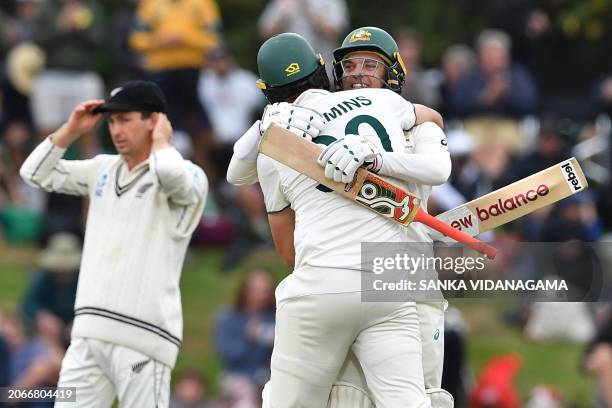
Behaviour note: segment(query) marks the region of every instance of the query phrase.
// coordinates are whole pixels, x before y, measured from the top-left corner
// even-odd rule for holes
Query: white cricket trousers
[[[120,407],[130,408],[135,407],[150,408],[160,408],[169,406],[170,376],[171,368],[135,350],[116,344],[89,338],[73,338],[62,363],[58,387],[76,387],[76,402],[55,403],[55,407],[64,408],[106,408],[110,407],[117,396]]]
[[[429,403],[425,393],[418,311],[415,302],[361,302],[361,292],[312,295],[291,298],[281,301],[277,310],[274,348],[271,363],[270,398],[271,408],[325,408],[333,385],[348,353],[351,349],[361,364],[370,391],[377,408],[428,408]]]

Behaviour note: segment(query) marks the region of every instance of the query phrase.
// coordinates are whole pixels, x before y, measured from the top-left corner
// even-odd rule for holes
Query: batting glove
[[[315,138],[320,134],[326,123],[323,117],[317,112],[313,110],[284,102],[272,104],[267,106],[263,114],[261,128],[262,133],[269,127],[271,123],[275,123],[310,141]]]
[[[376,173],[382,168],[382,156],[377,146],[364,136],[356,135],[348,135],[331,144],[321,152],[318,158],[318,163],[325,168],[325,176],[338,182],[348,183],[352,181],[359,167],[363,165],[366,169]]]

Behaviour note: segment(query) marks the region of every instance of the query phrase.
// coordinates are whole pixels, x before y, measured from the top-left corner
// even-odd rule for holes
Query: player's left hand
[[[325,168],[325,176],[338,182],[348,183],[352,181],[359,167],[364,165],[367,170],[377,173],[382,166],[382,156],[377,146],[365,137],[358,135],[347,135],[326,147],[319,156],[318,163]]]
[[[321,114],[311,109],[284,102],[272,104],[267,106],[262,117],[261,132],[265,131],[271,123],[275,123],[308,140],[312,140],[320,134],[326,123]]]
[[[170,122],[166,115],[162,113],[154,113],[156,121],[152,133],[153,151],[161,148],[165,148],[170,146],[173,133],[173,130]]]

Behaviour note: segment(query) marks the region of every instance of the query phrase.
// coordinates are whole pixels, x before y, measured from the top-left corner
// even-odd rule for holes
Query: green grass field
[[[525,361],[517,379],[518,387],[525,398],[534,386],[541,384],[551,385],[561,391],[569,401],[578,406],[589,407],[593,405],[593,394],[594,386],[591,380],[579,371],[579,361],[584,346],[567,343],[536,344],[526,340],[519,330],[507,327],[498,319],[502,312],[511,308],[512,304],[497,302],[477,302],[472,300],[451,302],[462,311],[468,324],[468,358],[470,371],[476,375],[491,356],[502,353],[519,352]],[[261,253],[252,257],[230,275],[223,275],[219,271],[223,253],[219,250],[199,250],[189,253],[181,281],[185,322],[184,345],[180,353],[175,373],[186,368],[196,368],[203,371],[215,390],[215,379],[219,369],[219,363],[214,355],[211,343],[211,333],[215,313],[224,304],[230,303],[242,273],[251,267],[263,267],[272,271],[279,281],[288,271],[272,252]],[[28,272],[36,260],[36,251],[26,248],[10,248],[0,253],[0,308],[11,308],[16,306],[27,284]]]

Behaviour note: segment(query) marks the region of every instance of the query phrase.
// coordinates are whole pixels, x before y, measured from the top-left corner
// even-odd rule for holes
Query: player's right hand
[[[56,145],[63,148],[66,148],[81,136],[93,129],[103,116],[103,113],[92,113],[96,108],[104,104],[104,100],[91,100],[82,103],[75,108],[71,113],[68,121],[61,126],[57,131],[50,135],[50,140]]]
[[[82,103],[74,109],[65,125],[66,129],[75,139],[93,129],[103,116],[102,113],[93,114],[93,110],[104,104],[104,100],[91,100]]]
[[[315,138],[320,134],[326,123],[324,118],[317,112],[313,110],[284,102],[272,104],[267,106],[262,117],[261,130],[263,132],[269,127],[271,123],[275,123],[306,139],[311,140]]]
[[[352,181],[357,171],[362,165],[368,170],[377,174],[382,165],[382,156],[377,146],[367,138],[359,135],[349,135],[337,140],[325,148],[318,157],[318,163],[325,168],[325,177],[338,182],[347,183]]]

